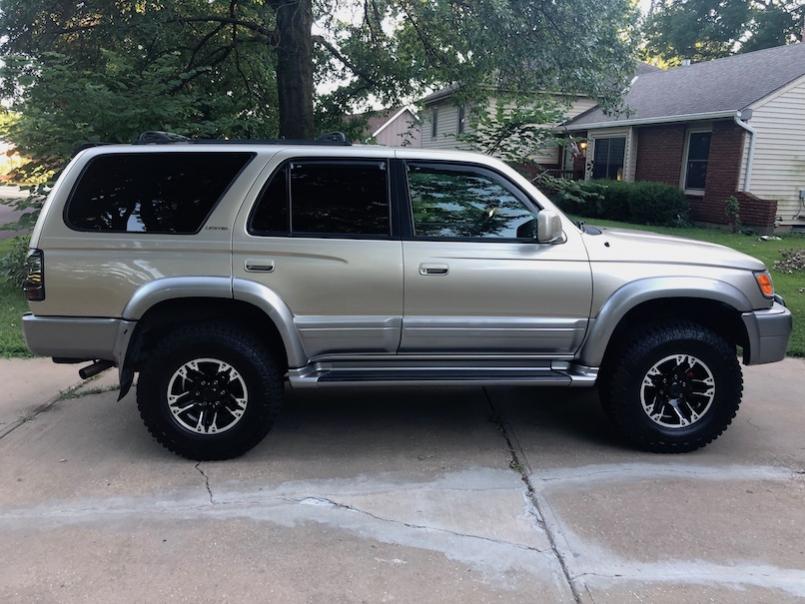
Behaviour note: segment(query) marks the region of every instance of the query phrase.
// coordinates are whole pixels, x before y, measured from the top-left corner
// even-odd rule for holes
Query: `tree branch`
[[[361,79],[373,86],[379,85],[379,82],[371,75],[357,66],[340,52],[334,45],[321,36],[315,35],[311,37],[314,42],[319,44],[329,51],[335,58]]]
[[[209,15],[210,16],[188,17],[184,17],[173,19],[170,22],[191,23],[195,22],[202,23],[214,23],[234,25],[254,32],[264,37],[269,43],[275,43],[277,35],[276,31],[268,29],[260,24],[238,18]]]

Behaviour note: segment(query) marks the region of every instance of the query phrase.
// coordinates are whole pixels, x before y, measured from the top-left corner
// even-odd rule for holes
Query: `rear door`
[[[539,244],[535,239],[535,221],[540,207],[518,186],[503,174],[482,166],[465,163],[433,162],[409,160],[405,163],[411,232],[404,242],[405,298],[401,352],[507,353],[516,352],[541,353],[555,357],[569,356],[578,348],[585,333],[591,301],[592,285],[587,255],[578,233],[567,233],[563,244]]]
[[[286,151],[273,157],[255,193],[253,203],[247,203],[239,216],[233,243],[234,277],[256,281],[272,290],[290,307],[308,357],[339,352],[396,352],[399,343],[402,311],[402,259],[401,242],[392,229],[389,175],[389,161],[383,157],[350,158],[328,157],[294,157]]]

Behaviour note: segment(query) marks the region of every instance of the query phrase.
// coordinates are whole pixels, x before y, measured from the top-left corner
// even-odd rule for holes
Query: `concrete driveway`
[[[74,367],[55,367],[44,360],[0,362],[5,394],[0,409],[0,601],[385,602],[788,602],[805,597],[805,361],[790,359],[776,365],[746,368],[745,403],[731,429],[703,452],[677,456],[643,454],[625,448],[613,437],[592,392],[520,388],[375,390],[290,394],[285,412],[268,438],[246,457],[230,462],[197,464],[174,457],[153,442],[140,423],[132,394],[118,404],[108,376],[58,398],[56,392],[74,382]]]

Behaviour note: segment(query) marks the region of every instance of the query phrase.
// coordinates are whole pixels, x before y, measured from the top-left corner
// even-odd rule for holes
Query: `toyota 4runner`
[[[524,177],[500,161],[477,154],[342,144],[174,143],[96,147],[80,152],[61,175],[44,206],[32,237],[25,291],[31,310],[23,319],[29,350],[61,362],[93,362],[81,372],[85,377],[112,366],[118,367],[121,399],[137,378],[137,402],[142,419],[157,441],[178,454],[197,459],[224,459],[244,453],[265,437],[281,405],[285,382],[298,389],[371,385],[512,385],[597,387],[606,413],[624,437],[642,449],[659,452],[691,451],[717,438],[734,418],[743,394],[739,350],[744,364],[770,363],[784,358],[792,321],[762,262],[722,246],[639,232],[578,228]]]

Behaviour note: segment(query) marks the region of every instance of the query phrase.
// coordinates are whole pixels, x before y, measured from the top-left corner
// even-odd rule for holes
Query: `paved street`
[[[744,406],[728,433],[704,451],[680,456],[641,454],[623,447],[612,435],[592,392],[520,388],[376,390],[289,394],[286,410],[267,440],[237,461],[199,464],[176,458],[155,444],[140,423],[132,393],[117,404],[110,374],[77,390],[76,367],[55,367],[45,360],[0,362],[4,393],[0,407],[0,601],[385,602],[789,602],[805,597],[805,362],[791,358],[780,364],[747,368]]]
[[[19,219],[20,212],[15,211],[8,205],[0,203],[0,240],[12,237],[16,234],[13,230],[3,229],[2,227]],[[26,195],[19,188],[10,186],[0,186],[0,199],[18,198]]]

